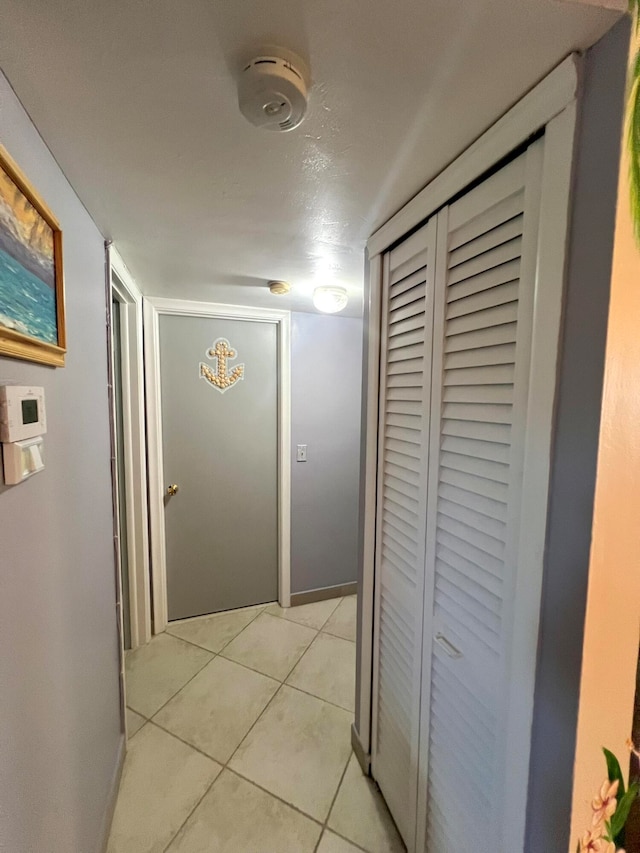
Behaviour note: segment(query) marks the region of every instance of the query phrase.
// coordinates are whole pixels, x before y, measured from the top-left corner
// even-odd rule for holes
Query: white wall
[[[0,357],[0,379],[45,386],[48,426],[45,439],[46,469],[22,485],[0,489],[0,850],[10,853],[95,853],[101,846],[107,804],[121,745],[109,448],[103,239],[14,95],[5,78],[0,73],[0,140],[57,216],[63,229],[68,345],[67,367],[54,369]]]
[[[356,581],[357,565],[360,444],[360,402],[362,363],[362,319],[306,313],[292,313],[292,373],[291,394],[292,416],[292,570],[291,589],[293,593],[314,590]],[[299,463],[296,459],[296,444],[308,444],[308,461]]]

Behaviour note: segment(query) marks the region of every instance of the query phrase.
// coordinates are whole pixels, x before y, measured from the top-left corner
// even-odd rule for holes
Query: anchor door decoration
[[[227,361],[237,358],[237,352],[231,348],[229,341],[224,338],[218,338],[207,352],[206,356],[215,361],[215,369],[204,363],[200,362],[200,377],[223,393],[244,378],[244,364],[235,365],[229,373]]]

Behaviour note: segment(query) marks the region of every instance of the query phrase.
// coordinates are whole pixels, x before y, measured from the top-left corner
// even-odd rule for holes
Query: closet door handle
[[[443,649],[448,656],[454,659],[458,659],[463,657],[463,654],[451,643],[448,640],[442,633],[437,633],[434,638],[436,643]]]

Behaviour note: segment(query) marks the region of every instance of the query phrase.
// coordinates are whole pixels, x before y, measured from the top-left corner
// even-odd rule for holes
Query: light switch
[[[307,444],[297,444],[297,462],[307,462]]]

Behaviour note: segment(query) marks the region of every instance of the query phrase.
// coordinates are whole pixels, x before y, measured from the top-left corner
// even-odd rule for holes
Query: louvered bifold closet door
[[[474,850],[510,853],[502,848],[509,678],[519,675],[510,671],[510,651],[518,567],[517,554],[536,268],[542,140],[438,215],[437,271],[435,289],[431,432],[426,561],[432,575],[425,597],[425,630],[418,844],[429,853],[469,853]]]
[[[374,773],[404,840],[414,837],[417,789],[425,547],[429,397],[433,303],[435,219],[384,256],[381,351],[378,493],[376,541],[376,574],[373,731],[372,761]]]

